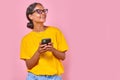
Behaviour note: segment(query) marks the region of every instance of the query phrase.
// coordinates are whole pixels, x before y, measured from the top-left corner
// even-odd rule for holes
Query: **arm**
[[[57,49],[53,48],[52,51],[53,55],[57,58],[63,60],[65,59],[65,52],[58,51]]]
[[[40,57],[40,54],[37,50],[34,55],[33,54],[32,58],[28,59],[25,59],[26,65],[28,69],[31,69],[37,64]]]
[[[25,59],[26,65],[28,69],[32,69],[35,65],[37,65],[38,62],[40,58],[40,54],[41,55],[48,50],[46,50],[46,47],[42,47],[46,45],[40,45],[40,46],[35,53],[30,59]]]
[[[65,58],[65,52],[67,51],[62,52],[56,49],[52,46],[52,43],[49,43],[49,45],[47,45],[47,51],[51,51],[55,57],[61,60],[64,60]]]

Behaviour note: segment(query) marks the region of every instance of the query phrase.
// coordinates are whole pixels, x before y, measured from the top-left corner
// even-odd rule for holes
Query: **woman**
[[[68,46],[63,35],[59,29],[55,27],[51,26],[45,26],[44,23],[46,21],[46,17],[47,15],[48,9],[45,9],[41,3],[33,3],[27,8],[26,15],[29,22],[27,25],[28,28],[32,29],[32,31],[28,33],[28,34],[24,36],[21,42],[20,57],[22,59],[25,61],[28,71],[28,73],[27,80],[62,80],[61,74],[65,71],[64,70],[61,61],[65,59],[65,53],[68,49]]]

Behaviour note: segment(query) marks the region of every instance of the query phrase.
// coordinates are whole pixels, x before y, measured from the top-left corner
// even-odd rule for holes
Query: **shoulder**
[[[27,42],[29,39],[30,41],[30,39],[32,35],[30,31],[29,33],[28,33],[23,36],[21,41],[23,42]]]

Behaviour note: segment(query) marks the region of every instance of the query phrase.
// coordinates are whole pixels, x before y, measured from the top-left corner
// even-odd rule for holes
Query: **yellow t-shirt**
[[[64,37],[60,30],[58,28],[49,26],[45,31],[40,32],[36,32],[32,31],[23,37],[21,44],[20,53],[20,58],[23,59],[30,59],[34,54],[37,50],[40,43],[42,39],[47,38],[51,38],[51,42],[53,43],[53,47],[60,51],[64,51],[68,50],[68,46]],[[41,56],[37,65],[35,66],[30,70],[28,68],[28,71],[34,73],[32,74],[41,75],[52,75],[56,74],[59,75],[63,73],[64,71],[63,65],[62,64],[60,60],[55,57],[52,53],[53,52],[48,51],[46,52],[42,55]]]

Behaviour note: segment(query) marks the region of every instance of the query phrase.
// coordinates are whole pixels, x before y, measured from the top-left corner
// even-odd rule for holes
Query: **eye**
[[[38,9],[35,11],[39,14],[43,13],[42,12],[42,10]]]

